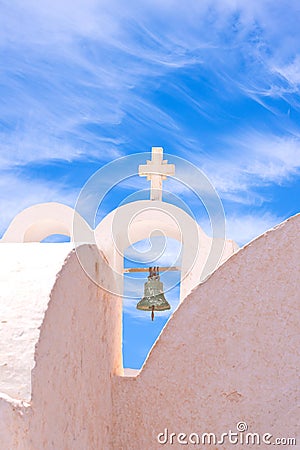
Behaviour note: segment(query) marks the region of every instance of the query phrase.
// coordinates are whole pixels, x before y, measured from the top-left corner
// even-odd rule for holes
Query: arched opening
[[[28,226],[24,234],[24,242],[45,242],[45,238],[46,239],[51,236],[64,236],[69,237],[70,233],[69,229],[66,224],[57,220],[50,218],[42,220],[37,220]]]
[[[136,303],[144,296],[144,284],[147,280],[148,272],[148,268],[152,266],[169,267],[180,266],[182,245],[178,240],[171,238],[163,238],[164,242],[164,247],[158,258],[150,259],[156,254],[155,250],[161,247],[162,241],[162,236],[151,237],[151,243],[148,238],[139,241],[127,248],[124,253],[124,266],[125,270],[129,268],[143,268],[147,271],[141,272],[136,272],[124,273],[123,325],[123,360],[124,368],[140,369],[142,366],[149,352],[166,323],[178,305],[180,300],[180,281],[181,273],[179,270],[175,271],[166,271],[160,272],[160,279],[163,283],[165,296],[168,302],[171,306],[171,309],[163,312],[155,312],[155,317],[153,321],[151,319],[151,312],[136,310]]]
[[[62,234],[52,234],[39,241],[42,243],[63,243],[70,242],[70,236],[69,236]]]
[[[1,242],[40,242],[52,235],[64,235],[68,237],[72,234],[72,226],[74,215],[74,210],[68,206],[54,202],[46,203],[34,205],[22,211],[14,218],[3,237]],[[80,217],[77,223],[85,225],[83,217]],[[76,213],[74,217],[78,217]]]
[[[192,217],[183,210],[171,204],[163,202],[157,203],[151,201],[138,201],[125,204],[110,213],[100,222],[95,231],[96,242],[105,255],[109,265],[116,273],[116,292],[120,295],[124,294],[123,305],[123,364],[124,368],[140,369],[150,349],[175,308],[201,280],[200,275],[206,262],[211,244],[211,239],[203,231]],[[171,310],[163,313],[157,313],[153,322],[150,317],[151,313],[136,310],[136,304],[143,296],[144,284],[147,279],[147,271],[139,274],[126,274],[126,268],[130,267],[169,266],[180,266],[180,271],[167,273],[169,277],[177,278],[177,291],[168,292],[166,274],[161,273],[161,280],[164,284],[167,300],[174,295],[174,301]],[[167,244],[163,253],[159,258],[155,254],[152,260],[149,256],[150,238],[152,243],[155,237],[166,239]],[[180,250],[181,261],[177,261],[174,257],[177,247],[170,248],[171,242],[177,246]],[[136,254],[134,258],[131,252],[139,250],[139,259]],[[171,260],[166,260],[169,254]]]

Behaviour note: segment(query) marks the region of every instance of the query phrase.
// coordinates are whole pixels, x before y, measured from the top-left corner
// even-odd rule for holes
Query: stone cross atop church
[[[152,157],[151,161],[147,160],[147,164],[139,166],[139,176],[147,176],[147,180],[151,182],[150,195],[150,200],[162,201],[162,181],[167,179],[167,177],[175,174],[175,164],[168,164],[168,160],[163,160],[163,147],[152,147]]]

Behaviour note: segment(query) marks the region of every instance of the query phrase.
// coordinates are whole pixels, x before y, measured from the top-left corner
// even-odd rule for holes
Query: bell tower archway
[[[162,236],[175,239],[181,243],[182,247],[180,270],[181,275],[180,282],[180,302],[196,286],[202,281],[220,264],[230,256],[238,247],[231,241],[227,241],[222,238],[208,237],[193,217],[180,207],[162,200],[162,183],[167,177],[175,175],[175,165],[163,159],[163,149],[159,147],[153,147],[151,160],[147,160],[147,164],[140,164],[138,170],[139,176],[146,176],[151,185],[150,194],[150,200],[139,200],[124,204],[110,213],[100,222],[95,231],[95,238],[97,245],[105,254],[110,266],[115,273],[118,292],[121,296],[123,292],[123,281],[124,267],[123,262],[125,249],[135,243],[144,239],[150,239],[156,236]],[[213,188],[209,189],[209,182],[205,179],[203,184],[207,189],[206,195],[208,203],[213,203]],[[192,170],[192,166],[187,166],[185,170]],[[175,260],[171,266],[178,266]],[[194,178],[199,174],[193,173]]]
[[[95,236],[97,245],[105,254],[112,269],[122,278],[124,271],[124,254],[126,249],[136,242],[159,236],[175,239],[182,244],[181,260],[180,299],[181,301],[201,279],[201,266],[203,271],[211,246],[211,240],[189,214],[176,206],[164,202],[147,200],[129,203],[120,207],[109,214],[102,220],[96,229]],[[171,266],[177,266],[179,261],[175,260]],[[159,247],[156,251],[163,251]]]

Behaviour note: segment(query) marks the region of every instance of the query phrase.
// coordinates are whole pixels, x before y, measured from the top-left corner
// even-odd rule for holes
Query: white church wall
[[[122,361],[122,300],[101,289],[82,269],[74,249],[66,259],[61,257],[68,244],[4,244],[0,247],[16,251],[10,254],[20,262],[19,249],[23,256],[23,264],[18,266],[18,272],[12,270],[11,277],[15,277],[14,283],[7,285],[7,289],[11,290],[11,305],[16,299],[12,294],[20,295],[24,288],[23,299],[25,306],[28,299],[31,306],[31,321],[22,325],[25,331],[36,330],[32,338],[25,340],[29,349],[19,347],[15,340],[11,338],[16,361],[23,358],[22,364],[19,368],[12,366],[6,385],[12,384],[11,393],[19,396],[18,381],[23,377],[27,384],[26,389],[30,389],[27,408],[19,409],[17,400],[12,400],[13,408],[7,396],[0,404],[0,449],[7,450],[58,449],[63,448],[78,449],[109,448],[111,436],[112,413],[111,392],[111,380],[114,374],[123,374]],[[81,257],[90,263],[89,271],[93,279],[103,276],[109,279],[111,274],[101,262],[102,256],[94,246],[86,245],[77,249]],[[32,382],[27,378],[33,361],[35,365],[32,374]],[[22,304],[20,309],[15,305],[15,315],[23,315]],[[10,343],[6,339],[4,348],[10,356]],[[40,271],[36,270],[36,266],[40,266]],[[22,276],[26,284],[22,285]]]
[[[114,374],[122,374],[122,347],[121,343],[122,325],[122,300],[100,289],[83,271],[74,250],[69,256],[58,277],[52,290],[49,304],[41,330],[40,338],[35,353],[36,365],[32,374],[32,396],[31,407],[28,413],[28,432],[27,439],[30,444],[28,448],[49,449],[69,448],[73,450],[108,448],[111,437],[112,412],[111,393],[111,380]],[[86,245],[81,248],[90,262],[90,274],[94,269],[93,276],[97,277],[97,273],[109,278],[111,276],[101,262],[97,248]]]
[[[4,450],[27,450],[27,445],[24,439],[25,432],[23,420],[23,417],[27,407],[20,401],[14,400],[3,394],[0,394],[0,448]]]
[[[34,350],[39,338],[40,330],[48,304],[51,290],[55,282],[56,277],[62,266],[66,257],[72,248],[72,244],[66,243],[60,245],[32,243],[21,244],[17,243],[0,243],[0,378],[0,391],[16,399],[29,401],[31,394],[31,371],[34,366]]]
[[[300,214],[256,239],[232,256],[205,281],[193,290],[174,313],[155,344],[138,376],[123,376],[122,359],[122,299],[103,290],[93,280],[105,279],[112,288],[115,280],[104,255],[100,255],[96,246],[85,245],[77,249],[91,278],[82,269],[74,249],[65,260],[66,251],[73,244],[4,244],[0,246],[2,270],[1,276],[2,296],[11,300],[6,309],[17,317],[19,307],[30,306],[28,325],[38,333],[31,338],[18,334],[23,325],[12,327],[13,335],[5,334],[8,347],[12,343],[17,359],[23,355],[31,369],[34,361],[29,406],[3,395],[0,401],[0,437],[6,448],[20,450],[70,448],[74,450],[86,448],[99,449],[157,450],[157,435],[167,428],[169,433],[213,432],[218,436],[234,429],[239,421],[247,422],[250,432],[298,439],[299,409],[299,280]],[[22,397],[18,388],[20,367],[6,381],[12,384],[11,396]],[[228,243],[227,256],[235,249],[234,243]],[[1,325],[6,326],[13,318],[8,315]],[[165,448],[182,448],[177,445],[167,444]],[[30,382],[23,366],[28,389]]]

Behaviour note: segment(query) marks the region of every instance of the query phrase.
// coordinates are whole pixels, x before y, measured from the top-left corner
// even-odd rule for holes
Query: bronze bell
[[[144,285],[144,296],[138,303],[136,307],[137,309],[147,311],[151,310],[151,315],[152,321],[154,318],[154,311],[162,311],[171,309],[170,305],[165,298],[163,290],[163,284],[160,280],[159,271],[159,267],[150,267],[149,272],[148,281]]]

